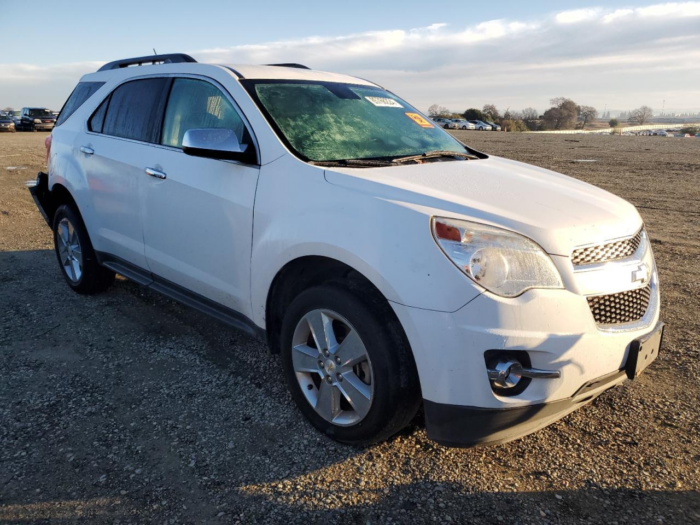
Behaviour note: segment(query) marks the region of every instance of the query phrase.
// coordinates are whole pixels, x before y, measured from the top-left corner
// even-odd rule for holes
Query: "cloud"
[[[345,73],[371,79],[404,97],[422,109],[435,102],[461,111],[470,106],[478,107],[488,102],[515,109],[530,106],[543,110],[552,96],[568,96],[581,103],[624,110],[644,104],[658,107],[664,99],[667,107],[700,110],[700,68],[695,67],[700,58],[700,1],[677,3],[665,3],[639,8],[613,9],[594,7],[552,13],[529,19],[497,19],[465,25],[440,22],[420,27],[264,42],[256,44],[188,51],[200,62],[232,64],[294,62],[304,63],[316,69]],[[59,107],[81,73],[96,70],[99,63],[75,63],[46,68],[27,65],[0,64],[0,100],[26,98],[30,93],[60,100],[41,104]]]
[[[610,23],[617,19],[627,16],[633,15],[635,11],[632,9],[618,9],[606,15],[602,18],[603,23]]]
[[[597,8],[592,9],[582,9],[566,11],[556,14],[555,19],[558,22],[562,24],[566,24],[577,23],[597,18],[601,10]]]

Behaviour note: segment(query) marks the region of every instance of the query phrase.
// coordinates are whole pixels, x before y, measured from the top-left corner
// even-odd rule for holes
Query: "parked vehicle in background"
[[[56,258],[68,287],[80,294],[106,291],[117,273],[261,338],[280,359],[289,390],[300,411],[318,430],[339,441],[360,446],[388,438],[409,423],[423,404],[428,437],[451,447],[505,442],[535,431],[595,399],[599,394],[641,373],[658,355],[662,333],[657,269],[642,219],[633,205],[601,189],[542,168],[483,154],[461,143],[404,100],[367,80],[288,64],[276,66],[198,64],[188,55],[162,55],[117,61],[83,77],[62,110],[49,143],[48,174],[41,172],[30,191],[53,232]],[[66,318],[64,329],[79,332],[81,319]],[[271,389],[272,372],[259,384]]]
[[[15,132],[16,130],[14,120],[11,114],[6,113],[2,112],[0,115],[0,131],[9,132]]]
[[[458,129],[457,125],[455,123],[452,119],[442,118],[437,118],[432,120],[437,123],[443,127],[445,129]]]
[[[492,130],[495,131],[501,131],[501,126],[495,123],[488,121],[486,121],[484,122],[490,126],[491,126]]]
[[[454,119],[451,121],[457,124],[457,129],[464,130],[474,130],[476,126],[465,119]]]
[[[18,131],[49,131],[53,129],[56,121],[56,118],[51,110],[46,108],[26,107],[21,109],[19,121],[16,125]]]
[[[492,129],[490,125],[482,121],[478,120],[469,120],[469,122],[475,125],[475,129],[481,131],[489,131]]]

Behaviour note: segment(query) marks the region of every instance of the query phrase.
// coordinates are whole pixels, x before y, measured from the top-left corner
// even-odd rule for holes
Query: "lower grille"
[[[587,300],[596,323],[600,325],[623,324],[640,320],[645,314],[649,305],[651,296],[651,288],[648,284],[646,287],[629,291],[606,295],[588,297]]]

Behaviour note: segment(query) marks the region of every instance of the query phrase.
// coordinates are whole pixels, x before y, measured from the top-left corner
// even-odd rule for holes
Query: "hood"
[[[374,168],[334,168],[326,170],[326,180],[332,184],[367,193],[392,202],[422,210],[427,214],[465,219],[502,227],[527,236],[542,246],[549,254],[569,256],[573,248],[581,245],[599,243],[634,234],[641,227],[642,221],[634,206],[622,199],[604,190],[561,174],[531,165],[496,157],[479,160],[435,162],[416,165]]]

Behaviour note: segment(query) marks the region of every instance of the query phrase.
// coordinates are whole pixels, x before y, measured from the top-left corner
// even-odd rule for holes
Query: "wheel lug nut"
[[[330,375],[326,376],[326,381],[329,385],[330,384],[332,383],[332,379]]]
[[[340,357],[337,357],[335,358],[336,364],[340,365],[341,364],[341,360]]]
[[[319,368],[323,369],[324,368],[324,364],[323,361],[319,360],[318,363]]]
[[[329,357],[330,353],[328,350],[324,350],[324,352],[323,352],[326,357]]]
[[[338,381],[342,382],[343,381],[343,377],[339,372],[336,376]]]

